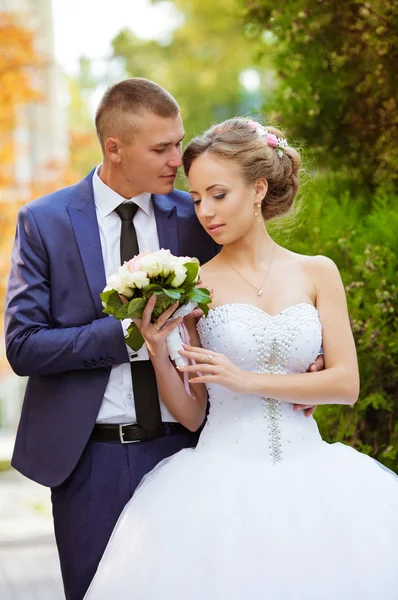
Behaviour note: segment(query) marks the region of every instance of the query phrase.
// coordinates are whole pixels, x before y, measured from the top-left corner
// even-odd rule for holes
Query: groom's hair
[[[179,113],[179,106],[171,94],[161,86],[149,80],[137,77],[121,81],[109,87],[102,98],[96,112],[95,123],[98,137],[103,151],[105,140],[111,135],[126,136],[126,116],[141,115],[147,112],[151,112],[161,117],[167,118],[176,117]]]

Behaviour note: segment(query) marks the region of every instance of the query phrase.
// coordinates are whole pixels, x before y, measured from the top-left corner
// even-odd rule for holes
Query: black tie
[[[130,363],[131,368],[137,423],[146,430],[151,433],[158,431],[162,428],[162,423],[155,372],[150,360],[143,361],[134,361]],[[121,264],[129,260],[139,253],[137,237],[133,222],[133,218],[138,210],[138,206],[133,203],[123,203],[114,210],[122,220],[120,248],[121,258]]]

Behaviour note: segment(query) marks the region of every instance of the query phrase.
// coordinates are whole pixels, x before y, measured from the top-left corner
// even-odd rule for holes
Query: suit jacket
[[[5,324],[7,357],[14,371],[20,376],[29,376],[11,465],[23,474],[44,485],[54,487],[63,482],[76,466],[93,429],[109,377],[112,365],[129,361],[120,322],[103,313],[99,295],[106,283],[92,184],[93,171],[78,184],[48,195],[27,204],[19,212],[7,294]],[[176,255],[196,256],[202,263],[211,260],[218,248],[197,221],[191,199],[187,193],[175,190],[167,195],[152,195],[160,245]]]

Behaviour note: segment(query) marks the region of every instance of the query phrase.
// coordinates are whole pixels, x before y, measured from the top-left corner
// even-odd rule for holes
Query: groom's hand
[[[308,417],[312,416],[315,411],[317,407],[315,404],[315,406],[311,405],[293,404],[293,410],[296,412],[303,410],[305,416]]]
[[[296,412],[302,410],[303,410],[305,416],[309,417],[313,415],[317,407],[312,405],[294,404],[292,409]],[[324,357],[322,353],[316,358],[315,362],[310,365],[307,372],[315,372],[323,370],[325,368]]]
[[[308,369],[308,372],[312,372],[321,371],[325,369],[324,355],[320,353],[313,364],[312,362]]]

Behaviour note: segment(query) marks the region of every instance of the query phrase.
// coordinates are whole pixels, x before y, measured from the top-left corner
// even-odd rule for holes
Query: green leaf
[[[200,267],[199,263],[195,262],[188,262],[190,263],[185,263],[184,265],[187,270],[187,275],[185,280],[183,284],[186,289],[186,286],[191,284],[195,282]]]
[[[187,292],[188,297],[199,304],[207,304],[211,302],[211,299],[209,291],[205,288],[193,288]]]
[[[128,317],[128,308],[129,304],[127,303],[126,303],[116,312],[115,317],[115,318],[120,320],[124,319]]]
[[[145,295],[150,295],[153,293],[161,293],[163,290],[162,286],[159,284],[150,284],[143,288],[143,291]]]
[[[211,296],[210,292],[207,288],[199,287],[197,288],[195,289],[197,289],[205,294],[209,299],[211,302]]]
[[[207,317],[209,312],[209,308],[208,304],[198,303],[198,307],[202,310],[205,316],[206,317]]]
[[[112,289],[105,292],[100,293],[100,298],[107,306],[103,309],[103,313],[115,316],[117,312],[123,305],[123,303],[119,295],[115,290]]]
[[[174,300],[179,300],[181,296],[181,294],[179,291],[172,289],[163,289],[164,293],[170,298]]]
[[[147,301],[145,298],[134,298],[128,305],[128,317],[131,318],[141,318],[142,316],[143,311],[146,305]]]
[[[126,333],[130,334],[125,338],[125,342],[132,350],[137,351],[142,347],[145,341],[139,330],[137,326],[132,322],[128,328]]]
[[[160,295],[158,295],[156,301],[154,309],[152,315],[152,321],[156,321],[159,316],[174,302],[165,294],[163,293]]]
[[[166,287],[170,285],[173,280],[175,276],[174,271],[167,276],[167,277],[164,282],[164,287]]]
[[[121,307],[123,303],[120,297],[118,292],[112,289],[105,292],[100,293],[101,300],[107,304],[116,308],[120,308]]]

